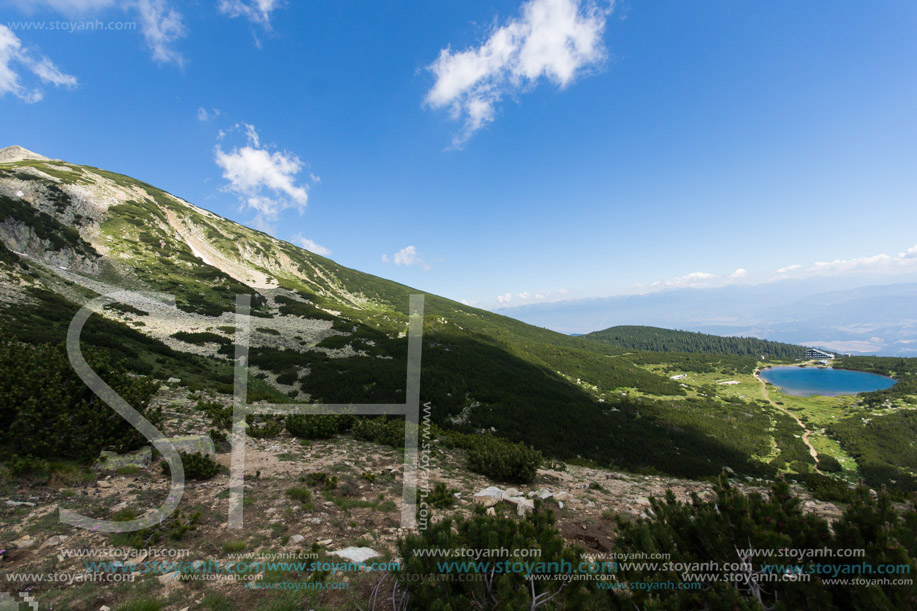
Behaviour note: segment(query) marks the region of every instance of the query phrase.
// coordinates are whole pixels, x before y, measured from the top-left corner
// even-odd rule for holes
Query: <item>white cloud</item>
[[[683,288],[707,286],[711,280],[715,278],[714,274],[706,272],[693,272],[686,275],[669,279],[661,283],[667,287]],[[653,283],[657,285],[660,283]]]
[[[47,57],[43,58],[29,67],[40,79],[44,83],[71,88],[77,86],[77,80],[74,76],[65,74]]]
[[[249,141],[253,146],[258,147],[260,146],[260,137],[254,125],[250,124],[244,124],[246,136]]]
[[[499,305],[507,306],[511,304],[522,305],[534,303],[546,303],[560,300],[570,291],[564,287],[560,289],[554,290],[543,289],[537,291],[527,290],[514,294],[510,292],[496,296],[496,300]]]
[[[809,265],[793,264],[759,275],[756,280],[752,279],[748,271],[740,267],[731,274],[713,274],[705,272],[697,272],[663,281],[657,281],[646,285],[639,283],[631,287],[635,289],[693,288],[719,287],[742,282],[767,282],[794,278],[799,279],[820,276],[840,275],[850,273],[892,274],[906,272],[917,267],[917,245],[895,255],[881,254],[856,258],[819,262]]]
[[[843,260],[840,259],[829,262],[816,262],[812,267],[812,271],[817,273],[828,272],[843,272],[865,267],[873,267],[886,265],[893,262],[893,258],[885,254],[879,254],[870,257],[866,257]]]
[[[209,111],[203,107],[199,107],[197,111],[197,117],[199,121],[206,122],[216,118],[222,114],[220,110],[215,108]]]
[[[796,271],[798,276],[803,277],[817,275],[829,275],[858,272],[893,273],[906,271],[912,266],[917,265],[917,245],[891,256],[883,253],[870,256],[817,262],[808,267],[804,267],[799,265],[791,266],[777,270],[777,275],[791,271]]]
[[[871,256],[847,259],[838,259],[826,262],[818,262],[803,270],[803,275],[824,275],[851,272],[867,272],[890,273],[905,271],[911,267],[917,265],[917,245],[895,255],[890,255],[882,253]]]
[[[302,233],[298,233],[292,237],[292,242],[297,245],[318,255],[327,256],[331,254],[331,250],[318,244],[312,240],[304,237]]]
[[[272,12],[281,7],[283,3],[281,0],[220,0],[218,6],[218,10],[223,14],[231,18],[243,17],[254,23],[259,24],[267,28],[270,26],[270,17]]]
[[[290,207],[296,207],[301,211],[307,206],[308,196],[306,188],[298,183],[297,176],[305,165],[295,154],[285,151],[271,151],[266,147],[261,146],[259,135],[253,125],[245,124],[234,129],[245,128],[247,145],[234,148],[227,152],[218,144],[215,149],[215,162],[223,171],[222,177],[229,182],[224,189],[237,195],[245,207],[253,209],[266,220],[276,218],[279,212]]]
[[[395,253],[390,257],[384,253],[382,256],[382,262],[391,262],[398,266],[421,266],[425,271],[431,269],[431,265],[427,263],[417,250],[415,246],[409,245]]]
[[[453,146],[459,147],[478,130],[494,120],[497,105],[502,99],[534,88],[543,77],[562,89],[568,86],[585,70],[599,65],[606,56],[602,38],[606,19],[611,10],[611,2],[600,4],[591,0],[529,0],[521,6],[521,15],[508,21],[504,26],[494,29],[489,38],[478,46],[454,53],[450,48],[442,49],[439,56],[428,68],[435,76],[435,83],[425,96],[425,103],[434,108],[448,108],[453,119],[464,119],[463,129],[453,138]]]
[[[5,25],[0,25],[0,97],[10,93],[28,103],[36,102],[42,99],[43,95],[41,88],[36,86],[29,88],[22,84],[22,69],[38,78],[39,82],[57,87],[74,88],[77,84],[76,77],[63,73],[49,58],[42,56],[38,58],[34,57],[32,52],[24,48],[19,38]]]
[[[139,15],[141,28],[145,39],[153,54],[153,59],[161,64],[174,63],[181,67],[184,63],[184,58],[173,46],[176,41],[185,36],[187,32],[182,20],[182,16],[164,0],[137,0],[136,5]]]
[[[417,254],[416,247],[411,245],[402,249],[396,253],[393,258],[393,262],[397,265],[404,265],[408,266],[416,264],[419,262],[419,258]]]

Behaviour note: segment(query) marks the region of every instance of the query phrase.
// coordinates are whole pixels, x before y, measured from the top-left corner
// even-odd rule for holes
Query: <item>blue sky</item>
[[[543,0],[487,2],[280,2],[276,0],[0,0],[0,146],[17,144],[49,156],[133,175],[215,212],[325,253],[342,264],[483,307],[694,286],[765,282],[776,278],[860,274],[865,282],[915,271],[917,257],[917,4],[909,1],[864,3],[699,1],[590,3],[585,0]]]

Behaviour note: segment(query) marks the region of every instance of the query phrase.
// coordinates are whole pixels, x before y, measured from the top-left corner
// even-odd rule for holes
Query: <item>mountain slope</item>
[[[329,403],[401,402],[404,394],[408,297],[415,289],[340,266],[333,261],[218,216],[139,180],[92,167],[43,158],[22,149],[0,151],[0,210],[0,299],[4,304],[5,335],[22,341],[60,343],[77,307],[97,295],[127,289],[137,293],[99,313],[87,327],[84,342],[106,348],[114,360],[135,372],[163,379],[174,377],[190,388],[231,394],[235,294],[253,296],[250,399],[318,401]],[[552,456],[697,476],[717,474],[724,464],[748,473],[769,473],[774,469],[758,460],[771,444],[764,408],[749,402],[690,396],[682,385],[621,354],[622,350],[588,338],[567,336],[426,294],[421,399],[430,404],[434,423],[468,432],[487,432],[533,445]],[[722,434],[723,423],[704,414],[729,414],[733,410],[750,413],[729,426],[731,435]],[[141,292],[167,293],[175,297],[175,306],[163,304]]]

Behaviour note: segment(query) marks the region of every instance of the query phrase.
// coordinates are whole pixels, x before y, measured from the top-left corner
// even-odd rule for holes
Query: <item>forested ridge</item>
[[[736,356],[754,356],[758,358],[765,357],[769,359],[790,360],[803,358],[806,347],[748,337],[726,337],[702,333],[667,329],[649,326],[616,326],[604,330],[591,333],[584,337],[623,349],[644,351],[706,353]]]

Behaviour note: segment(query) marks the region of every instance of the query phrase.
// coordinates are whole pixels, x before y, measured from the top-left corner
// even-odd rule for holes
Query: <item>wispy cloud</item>
[[[818,276],[840,275],[850,273],[861,273],[892,274],[910,271],[917,267],[917,244],[902,252],[895,254],[880,253],[875,255],[845,259],[837,259],[829,261],[821,261],[807,266],[801,265],[793,265],[777,269],[775,274],[779,276],[790,276],[800,278]]]
[[[285,3],[281,0],[220,0],[218,6],[218,10],[223,14],[231,18],[243,17],[253,23],[269,28],[270,24],[271,13],[281,7]]]
[[[197,119],[202,122],[206,122],[213,119],[218,117],[223,113],[218,109],[214,108],[209,111],[203,107],[199,107],[197,111]]]
[[[174,43],[187,34],[181,14],[170,6],[166,0],[137,0],[136,5],[143,34],[147,44],[152,52],[154,61],[165,64],[172,63],[183,67],[185,59],[174,47]]]
[[[415,246],[409,245],[390,256],[384,253],[381,258],[383,262],[391,262],[398,266],[421,266],[425,271],[431,269],[432,266],[422,257]]]
[[[222,170],[222,176],[228,182],[223,189],[236,195],[243,204],[243,209],[249,208],[257,212],[260,221],[265,223],[275,219],[282,210],[293,207],[304,210],[308,202],[307,188],[299,182],[298,176],[305,164],[295,154],[285,151],[272,151],[270,147],[261,145],[260,136],[252,124],[241,124],[234,127],[233,131],[245,130],[246,145],[226,151],[218,144],[215,148],[215,162]]]
[[[711,280],[717,277],[713,274],[708,272],[693,272],[682,276],[671,278],[660,283],[654,283],[654,285],[662,285],[668,288],[683,288],[707,286]]]
[[[512,304],[521,305],[554,301],[562,299],[564,295],[568,294],[569,290],[565,288],[561,288],[556,290],[523,291],[514,295],[510,292],[496,296],[496,300],[499,305],[508,305]]]
[[[323,256],[329,256],[332,251],[325,247],[318,244],[312,240],[304,237],[302,233],[298,233],[292,237],[292,242],[297,245],[316,254]]]
[[[435,77],[435,83],[426,95],[424,103],[434,108],[448,108],[453,120],[463,120],[463,128],[454,136],[453,146],[460,147],[477,131],[494,120],[497,106],[502,99],[534,88],[543,77],[563,90],[586,70],[598,66],[606,56],[602,38],[607,17],[611,11],[611,2],[600,3],[589,0],[529,0],[522,5],[520,15],[492,31],[488,39],[479,45],[456,53],[449,48],[442,49],[438,58],[428,67]]]
[[[18,37],[5,25],[0,25],[0,97],[9,93],[28,103],[40,101],[44,96],[40,86],[27,86],[22,83],[23,71],[36,77],[40,83],[57,87],[72,88],[77,86],[77,78],[63,72],[48,58],[43,56],[35,56],[34,52],[26,49]]]
[[[834,276],[855,273],[883,275],[907,272],[917,269],[917,245],[895,255],[883,254],[854,258],[817,262],[808,265],[796,264],[781,267],[771,272],[759,273],[753,276],[741,267],[730,274],[715,274],[707,272],[696,272],[662,281],[658,281],[647,284],[638,283],[633,288],[643,291],[676,288],[709,288],[741,283],[759,283],[789,279],[799,279],[823,276]]]
[[[874,256],[849,259],[839,259],[828,262],[816,262],[812,267],[810,271],[819,272],[844,272],[859,269],[886,266],[894,262],[895,258],[886,254],[879,254]]]
[[[655,281],[647,284],[643,283],[637,283],[631,287],[639,292],[650,292],[658,290],[694,288],[709,288],[740,283],[747,283],[751,281],[748,270],[742,268],[738,268],[730,274],[717,274],[709,272],[694,272],[664,280]]]

